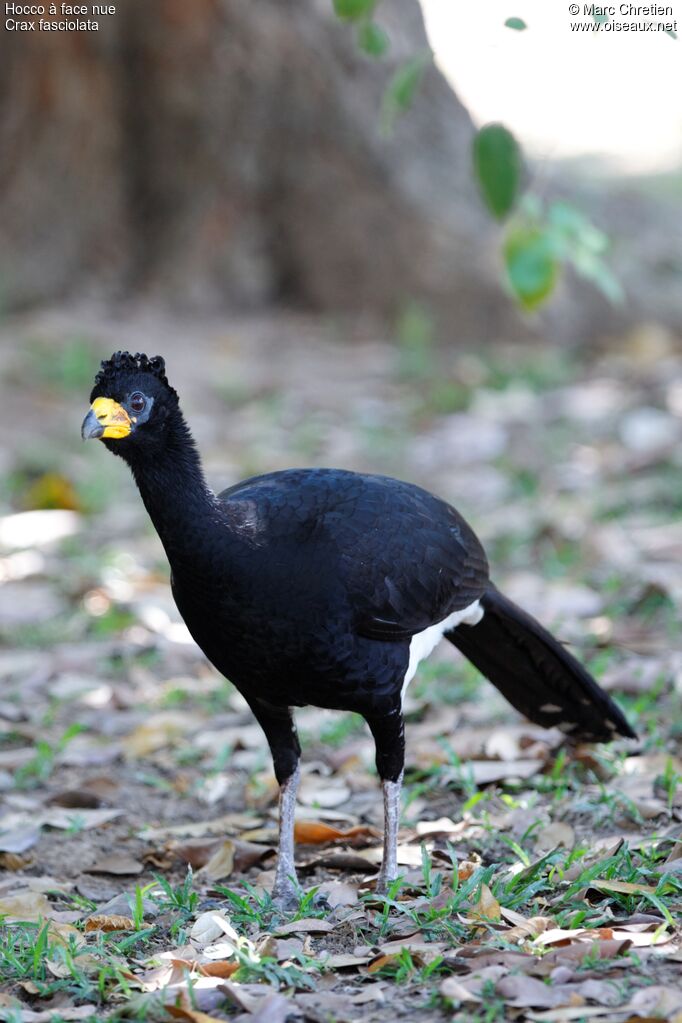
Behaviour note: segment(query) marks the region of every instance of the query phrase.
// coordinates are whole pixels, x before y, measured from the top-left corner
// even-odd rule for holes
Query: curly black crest
[[[95,378],[95,387],[104,383],[112,377],[122,372],[137,373],[142,372],[151,374],[164,384],[173,395],[177,396],[176,391],[170,386],[165,373],[165,359],[159,355],[149,358],[145,353],[138,353],[132,354],[126,351],[119,351],[114,353],[110,359],[101,361],[100,369]]]

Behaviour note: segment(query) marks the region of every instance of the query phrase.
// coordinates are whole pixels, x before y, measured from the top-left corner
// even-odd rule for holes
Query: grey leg
[[[400,800],[403,775],[402,771],[397,781],[383,780],[382,784],[384,811],[383,857],[380,872],[377,879],[376,890],[378,894],[386,894],[391,884],[398,875],[397,852],[397,842],[400,819]]]
[[[294,825],[296,798],[300,777],[299,763],[300,749],[294,719],[290,708],[277,707],[260,700],[252,700],[251,707],[266,736],[272,753],[275,775],[280,786],[279,809],[279,848],[273,892],[273,899],[281,909],[295,908],[298,904],[298,898],[294,856]]]
[[[300,770],[297,764],[293,774],[280,786],[279,807],[279,847],[273,891],[273,900],[284,909],[298,905],[297,880],[294,856],[294,832],[296,799],[300,778]]]
[[[376,748],[376,766],[381,779],[384,805],[384,833],[382,866],[377,880],[376,889],[378,893],[385,894],[398,875],[397,858],[397,840],[400,818],[400,798],[404,765],[404,724],[401,712],[397,710],[385,716],[366,718],[375,740]]]

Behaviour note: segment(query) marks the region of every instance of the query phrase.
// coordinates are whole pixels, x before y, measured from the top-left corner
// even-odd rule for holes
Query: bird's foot
[[[273,905],[282,913],[289,913],[298,909],[301,899],[301,893],[300,889],[296,883],[288,877],[282,880],[276,879],[271,896]]]
[[[388,896],[391,888],[395,882],[399,877],[382,872],[381,871],[376,880],[374,890],[375,894],[382,896]]]

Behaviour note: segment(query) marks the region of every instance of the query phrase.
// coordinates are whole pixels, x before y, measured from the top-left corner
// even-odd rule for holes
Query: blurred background
[[[165,560],[126,470],[98,445],[81,445],[79,431],[98,361],[118,348],[163,354],[217,489],[249,474],[295,465],[329,464],[398,475],[429,486],[461,508],[487,546],[497,581],[578,647],[603,682],[629,690],[634,713],[653,714],[661,694],[677,694],[682,672],[679,615],[682,598],[682,44],[673,34],[575,34],[563,5],[531,0],[464,5],[446,1],[261,0],[256,5],[229,0],[122,0],[96,32],[0,32],[0,406],[1,410],[0,629],[9,747],[39,734],[49,706],[51,728],[77,714],[98,743],[102,708],[117,709],[106,728],[124,730],[178,689],[167,680],[200,670],[168,592]],[[521,310],[509,278],[510,236],[558,215],[573,241],[532,313]],[[521,197],[510,218],[491,216],[473,169],[472,149],[478,128],[502,121],[524,149]]]

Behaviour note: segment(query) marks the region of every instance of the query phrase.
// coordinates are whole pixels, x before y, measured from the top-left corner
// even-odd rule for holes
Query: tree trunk
[[[279,302],[319,311],[395,315],[411,300],[422,300],[439,318],[446,340],[472,342],[529,332],[501,287],[498,230],[480,203],[471,169],[472,120],[436,68],[429,65],[413,103],[388,135],[379,128],[382,93],[393,71],[428,48],[418,0],[384,0],[377,12],[391,40],[389,55],[378,62],[359,53],[352,26],[339,22],[327,0],[119,0],[115,15],[101,18],[99,32],[0,32],[0,301],[6,309],[95,290],[119,296],[152,296],[177,309],[210,312]],[[616,238],[615,265],[628,291],[629,305],[613,311],[589,284],[568,280],[533,326],[541,337],[588,340],[641,319],[656,319],[676,329],[681,327],[679,211],[664,203],[605,188],[584,200],[599,225]]]
[[[491,226],[477,198],[470,167],[471,120],[438,71],[430,65],[412,106],[388,136],[379,129],[381,95],[392,70],[428,47],[417,0],[392,0],[379,10],[391,42],[389,58],[378,62],[360,54],[351,27],[336,20],[330,0],[192,0],[122,0],[115,15],[100,20],[100,32],[3,33],[0,37],[4,110],[0,124],[0,274],[6,305],[27,304],[103,284],[132,292],[151,293],[185,307],[253,306],[278,300],[318,310],[365,310],[392,314],[412,298],[436,303],[449,316],[454,334],[477,337],[502,329],[514,315],[499,288]]]

